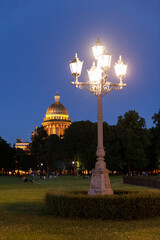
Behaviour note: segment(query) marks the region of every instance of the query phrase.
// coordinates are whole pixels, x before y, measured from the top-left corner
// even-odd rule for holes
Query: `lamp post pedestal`
[[[111,187],[109,176],[109,170],[105,169],[107,170],[99,170],[93,169],[92,172],[91,182],[89,192],[88,190],[88,195],[98,195],[96,194],[105,195],[112,195],[113,193],[113,191]]]
[[[112,195],[113,193],[113,191],[111,187],[109,176],[109,171],[106,167],[106,164],[104,160],[105,154],[104,148],[103,145],[103,122],[102,103],[102,94],[101,94],[97,96],[97,111],[98,129],[98,145],[96,153],[97,159],[97,161],[95,165],[95,169],[92,170],[92,176],[91,181],[90,188],[88,192],[89,195],[94,195],[98,194],[103,195]]]

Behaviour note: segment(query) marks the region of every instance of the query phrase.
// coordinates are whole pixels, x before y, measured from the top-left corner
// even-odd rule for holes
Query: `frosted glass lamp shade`
[[[122,78],[125,77],[127,69],[127,64],[123,63],[122,57],[120,56],[117,64],[116,62],[114,66],[116,74],[116,75],[118,78]]]
[[[99,38],[98,37],[96,43],[92,46],[92,50],[95,58],[97,60],[99,56],[101,56],[103,53],[105,49],[105,47],[101,42]]]
[[[71,72],[74,77],[79,77],[81,74],[83,63],[83,61],[80,61],[76,53],[75,55],[75,59],[74,57],[73,61],[70,62],[70,68]]]
[[[111,55],[107,53],[103,53],[103,55],[99,56],[98,59],[98,66],[105,70],[108,70],[106,69],[110,68],[111,60]]]
[[[100,82],[102,76],[102,72],[101,68],[97,67],[99,66],[96,67],[94,63],[93,64],[90,70],[87,70],[90,82],[95,82],[96,83]]]

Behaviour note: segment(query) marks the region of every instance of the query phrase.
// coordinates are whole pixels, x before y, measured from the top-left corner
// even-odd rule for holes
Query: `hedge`
[[[144,218],[160,216],[160,193],[146,192],[133,192],[123,194],[119,192],[119,194],[110,195],[106,196],[98,195],[94,196],[90,196],[81,192],[82,193],[75,193],[71,192],[69,193],[63,193],[59,194],[53,193],[47,193],[45,199],[46,206],[48,213],[54,216],[66,217],[73,218],[98,219],[98,218],[103,219],[142,219]]]

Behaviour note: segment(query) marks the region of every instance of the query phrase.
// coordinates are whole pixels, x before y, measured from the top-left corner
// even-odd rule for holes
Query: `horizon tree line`
[[[42,126],[37,128],[34,135],[33,135],[27,152],[20,149],[13,148],[4,140],[0,136],[0,172],[7,172],[16,170],[14,169],[27,171],[28,169],[37,170],[42,163],[43,165],[43,169],[49,174],[56,171],[61,173],[63,169],[71,173],[77,168],[79,172],[86,170],[90,171],[94,168],[96,160],[97,134],[97,123],[93,123],[90,121],[78,121],[72,123],[65,132],[63,137],[61,139],[56,135],[52,135],[48,136],[47,133]],[[106,154],[105,159],[108,169],[113,172],[115,171],[124,174],[130,174],[134,172],[152,171],[160,168],[160,108],[152,117],[154,127],[147,129],[145,119],[139,116],[137,112],[133,110],[128,111],[123,115],[118,116],[117,125],[110,125],[105,122],[103,123],[104,141],[104,145]]]

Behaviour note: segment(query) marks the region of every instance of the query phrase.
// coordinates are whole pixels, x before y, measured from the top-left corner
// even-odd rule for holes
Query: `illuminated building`
[[[47,110],[45,118],[44,117],[43,122],[42,124],[44,128],[47,132],[48,135],[55,134],[59,136],[60,137],[62,137],[66,128],[68,128],[71,124],[71,120],[69,117],[68,112],[64,105],[60,103],[60,97],[58,93],[58,91],[55,96],[55,102],[51,105],[50,106]]]
[[[17,141],[15,147],[15,148],[19,148],[25,151],[26,151],[28,146],[29,146],[29,142],[22,142],[22,139],[18,138],[17,137]]]

